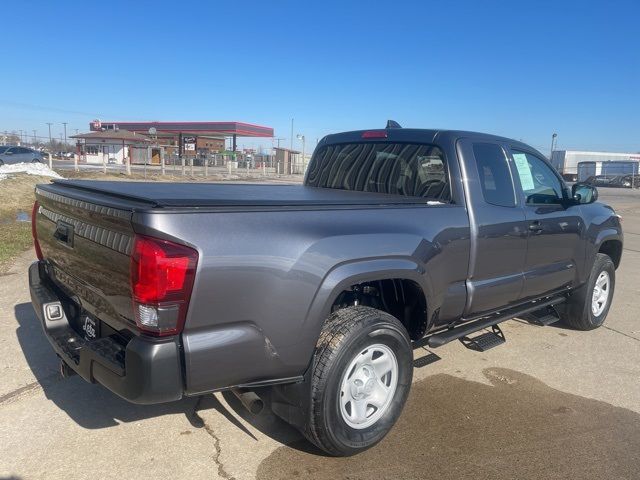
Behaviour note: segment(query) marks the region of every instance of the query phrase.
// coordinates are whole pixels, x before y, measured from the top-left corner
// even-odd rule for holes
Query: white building
[[[640,153],[595,152],[591,151],[554,150],[551,159],[551,163],[564,178],[571,181],[577,181],[580,172],[589,172],[590,175],[597,175],[609,173],[616,174],[638,173],[638,164],[640,161]],[[582,163],[583,167],[579,168]]]
[[[149,156],[149,147],[152,142],[150,138],[144,135],[124,130],[105,130],[76,135],[71,137],[77,139],[79,148],[80,160],[90,164],[125,164],[126,162],[135,163],[145,163]]]

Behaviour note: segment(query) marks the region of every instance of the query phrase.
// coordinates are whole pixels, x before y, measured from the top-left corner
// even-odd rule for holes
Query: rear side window
[[[499,145],[488,143],[473,143],[473,151],[478,171],[481,186],[484,198],[487,203],[494,205],[508,207],[512,207],[516,206],[516,200],[513,182],[507,160],[503,150]]]
[[[307,185],[316,187],[381,193],[425,198],[450,203],[450,186],[444,153],[437,146],[421,144],[389,143],[360,143],[329,145],[322,148],[315,154],[307,176]]]

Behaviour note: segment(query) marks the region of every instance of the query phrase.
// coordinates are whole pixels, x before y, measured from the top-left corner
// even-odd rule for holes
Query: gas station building
[[[90,131],[95,132],[124,131],[137,135],[143,135],[152,140],[157,150],[162,150],[164,154],[192,157],[202,154],[216,154],[226,150],[237,151],[237,141],[238,137],[261,138],[271,138],[275,135],[272,127],[263,126],[241,122],[228,121],[218,122],[128,122],[95,120],[90,123]],[[150,163],[160,163],[159,155],[153,154]],[[226,145],[227,138],[231,142],[228,149]]]

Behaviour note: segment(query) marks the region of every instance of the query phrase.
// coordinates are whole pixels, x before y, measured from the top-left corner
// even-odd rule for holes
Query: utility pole
[[[36,145],[37,143],[37,137],[36,132],[37,132],[36,130],[32,130],[33,134],[33,144]]]
[[[64,127],[64,147],[66,150],[67,140],[67,135],[66,130],[67,122],[62,122],[62,123]]]
[[[558,133],[553,133],[552,136],[551,147],[549,159],[551,162],[552,160],[554,148],[554,143],[556,142],[557,134]]]
[[[52,145],[51,126],[52,124],[51,122],[47,122],[49,134],[49,145],[50,149]]]
[[[23,142],[23,130],[19,130],[20,136],[19,135],[20,144],[24,143]]]
[[[294,126],[294,120],[292,117],[291,122],[291,126],[290,145],[290,149],[292,152],[293,148]]]
[[[304,175],[305,171],[305,143],[306,139],[304,135],[298,134],[297,137],[299,139],[302,141],[302,172]]]
[[[287,158],[288,156],[289,163],[289,171],[286,173],[290,173],[289,174],[293,172],[293,158],[292,153],[293,149],[294,125],[294,120],[292,117],[291,122],[290,151],[289,150],[288,154],[289,155],[284,157]]]

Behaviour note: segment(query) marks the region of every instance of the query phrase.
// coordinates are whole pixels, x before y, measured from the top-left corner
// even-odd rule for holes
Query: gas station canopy
[[[173,137],[177,141],[182,154],[187,139],[194,148],[190,149],[195,151],[195,145],[197,137],[227,138],[232,137],[232,151],[236,152],[237,144],[237,137],[263,137],[270,138],[274,136],[273,128],[240,122],[107,122],[95,120],[90,123],[90,131],[125,130],[129,132],[145,134],[155,137]]]
[[[273,137],[274,133],[273,128],[264,126],[240,122],[113,122],[94,120],[90,125],[90,130],[95,131],[116,129],[120,129],[145,134],[149,134],[149,129],[154,128],[158,134],[164,133],[178,135],[176,134],[207,136],[246,137]]]

